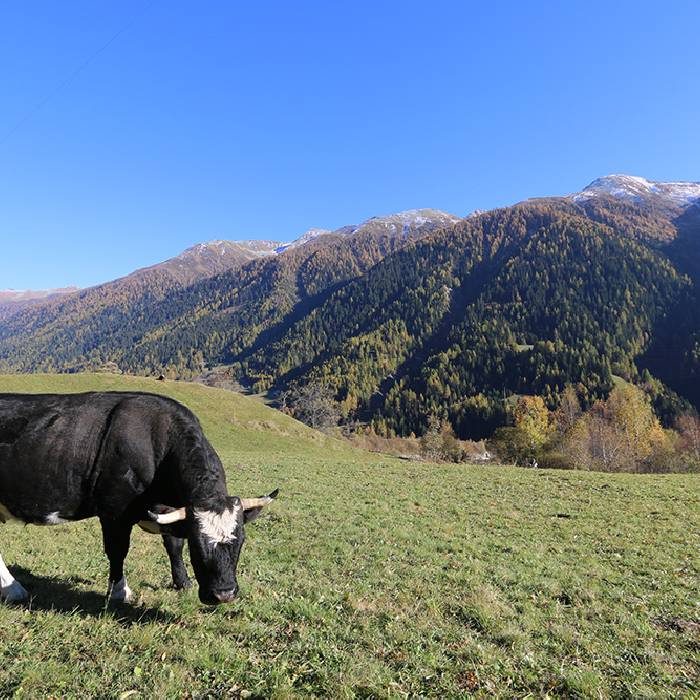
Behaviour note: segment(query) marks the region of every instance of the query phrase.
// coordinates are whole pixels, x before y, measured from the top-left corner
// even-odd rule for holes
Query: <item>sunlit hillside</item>
[[[107,568],[97,520],[57,527],[0,526],[0,553],[34,598],[28,608],[0,606],[0,697],[122,698],[465,697],[694,697],[697,692],[698,632],[697,592],[700,588],[700,478],[696,475],[609,474],[402,462],[354,450],[315,432],[250,398],[194,385],[104,375],[0,377],[0,391],[149,390],[173,396],[193,408],[223,459],[232,492],[253,496],[279,486],[281,494],[263,517],[249,525],[239,568],[240,600],[212,610],[200,605],[195,591],[171,591],[168,563],[159,538],[135,530],[125,572],[137,597],[133,604],[105,607]]]
[[[160,381],[149,378],[98,373],[94,374],[53,375],[46,374],[26,375],[0,375],[0,393],[22,392],[31,393],[71,393],[93,391],[134,391],[155,393],[172,397],[189,407],[199,417],[207,436],[220,447],[222,459],[235,461],[237,457],[253,453],[256,457],[300,454],[321,451],[325,454],[345,453],[348,449],[343,443],[311,429],[283,413],[267,406],[259,400],[241,394],[187,382]]]

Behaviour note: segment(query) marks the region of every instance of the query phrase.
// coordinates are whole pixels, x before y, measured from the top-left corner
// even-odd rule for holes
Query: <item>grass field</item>
[[[198,386],[115,376],[0,377],[0,391],[71,391],[102,388],[145,389],[175,396],[195,410],[226,465],[231,492],[254,496],[279,485],[281,494],[266,516],[251,525],[239,567],[240,601],[210,610],[200,605],[195,592],[170,591],[167,560],[158,538],[135,530],[126,575],[139,600],[134,605],[104,608],[107,568],[96,520],[52,529],[9,525],[0,527],[0,553],[34,598],[30,609],[0,606],[0,697],[101,697],[108,698],[333,697],[700,697],[700,478],[696,475],[622,475],[401,462],[351,450],[248,398]]]

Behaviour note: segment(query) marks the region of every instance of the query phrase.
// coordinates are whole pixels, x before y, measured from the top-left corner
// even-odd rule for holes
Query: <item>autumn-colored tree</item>
[[[464,451],[462,445],[455,435],[450,423],[446,420],[441,420],[433,414],[428,417],[428,428],[419,441],[420,448],[422,456],[432,461],[447,461],[460,462],[464,457]]]
[[[563,436],[568,433],[578,420],[582,413],[581,406],[576,389],[571,385],[567,385],[561,395],[560,404],[552,416],[552,422],[554,427],[558,434]]]
[[[513,413],[514,427],[522,433],[533,452],[539,451],[547,440],[550,434],[550,413],[541,396],[519,396],[516,402]]]
[[[522,465],[530,464],[537,459],[551,434],[550,413],[541,396],[518,396],[511,410],[513,426],[501,428],[495,431],[489,443],[491,449],[504,461]]]
[[[677,420],[676,427],[680,435],[682,448],[693,456],[696,460],[700,460],[700,420],[697,415],[689,414],[685,414]]]
[[[649,400],[642,390],[628,383],[617,385],[603,406],[608,419],[613,427],[623,435],[625,458],[637,467],[657,450],[661,448],[665,441],[665,436],[658,419],[654,414]]]
[[[441,427],[440,431],[442,459],[447,461],[458,462],[463,461],[465,454],[462,444],[457,438],[448,420],[441,421]]]
[[[575,431],[575,436],[584,442],[576,446],[576,451],[580,466],[591,469],[597,469],[605,471],[629,470],[633,463],[631,455],[625,452],[626,439],[624,431],[612,421],[612,416],[606,412],[606,404],[602,401],[597,401],[590,411],[582,420],[582,430]]]
[[[607,471],[639,471],[657,454],[662,452],[666,446],[667,438],[645,394],[639,389],[627,383],[616,386],[605,401],[597,401],[588,413],[581,416],[568,432],[562,443],[562,450],[577,468],[596,469]]]
[[[425,432],[420,438],[419,443],[422,456],[427,459],[433,461],[440,461],[441,457],[441,448],[440,421],[437,416],[432,415],[428,417],[428,426]]]
[[[506,463],[524,466],[528,461],[532,459],[532,448],[524,432],[515,427],[503,427],[496,430],[491,438],[489,439],[487,444],[489,451],[493,452],[502,463]]]

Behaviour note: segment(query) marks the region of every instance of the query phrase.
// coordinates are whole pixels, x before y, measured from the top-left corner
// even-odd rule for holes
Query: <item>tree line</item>
[[[514,400],[509,411],[510,426],[497,429],[489,443],[501,460],[520,465],[605,471],[644,472],[700,471],[700,420],[694,411],[680,415],[672,428],[664,429],[654,412],[649,398],[642,389],[625,382],[618,382],[606,399],[596,400],[587,411],[583,409],[576,388],[567,386],[556,410],[550,411],[540,396],[521,396]]]

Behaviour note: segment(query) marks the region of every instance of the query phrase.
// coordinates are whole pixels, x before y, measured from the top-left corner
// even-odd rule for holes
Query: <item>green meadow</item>
[[[355,450],[247,397],[197,385],[106,375],[0,376],[0,392],[67,392],[103,389],[152,391],[175,397],[194,410],[225,464],[231,493],[251,497],[280,487],[280,497],[257,522],[250,524],[239,567],[240,599],[228,606],[207,609],[198,602],[196,591],[171,591],[168,562],[159,538],[135,529],[126,568],[135,603],[105,607],[108,568],[97,520],[57,527],[0,526],[0,554],[34,598],[28,607],[0,606],[0,698],[286,698],[316,696],[331,698],[475,697],[700,698],[700,475],[609,474],[407,462]]]

